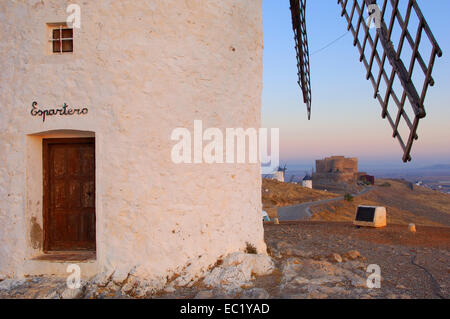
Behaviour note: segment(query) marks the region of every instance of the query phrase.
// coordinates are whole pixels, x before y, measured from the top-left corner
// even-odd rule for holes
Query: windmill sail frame
[[[417,131],[420,119],[424,118],[426,114],[424,103],[428,87],[435,85],[432,75],[435,59],[442,56],[442,52],[427,23],[418,5],[416,0],[409,0],[404,20],[399,10],[399,0],[380,0],[383,4],[380,10],[376,0],[337,0],[342,9],[341,15],[347,20],[348,28],[352,33],[354,38],[354,45],[358,48],[360,55],[360,60],[364,65],[367,71],[366,79],[371,81],[374,89],[374,98],[378,100],[382,108],[382,118],[387,118],[393,130],[393,137],[397,138],[404,152],[403,157],[404,162],[411,161],[411,151],[414,140],[418,139]],[[379,9],[379,20],[374,39],[370,33],[370,22],[363,18],[365,8],[369,11],[369,15],[373,14],[374,5]],[[428,64],[426,64],[419,50],[424,32],[431,47],[431,52]],[[422,89],[419,95],[414,82],[413,75],[414,69],[418,65],[422,71],[425,78],[422,84]],[[405,42],[410,45],[412,52],[407,69],[401,57]],[[412,14],[415,14],[419,21],[416,35],[414,39],[409,29],[409,25]],[[406,142],[399,132],[399,126],[402,121],[407,125],[409,132]],[[392,35],[394,27],[400,27],[401,31],[399,42],[395,43],[397,50],[394,46]],[[386,24],[385,19],[388,2],[392,9],[389,24]],[[405,108],[407,99],[414,115],[414,120],[410,119]],[[379,72],[376,78],[372,72],[375,60],[378,65]],[[386,87],[384,98],[380,93],[380,86],[383,80]],[[401,89],[395,88],[394,83],[396,76],[401,84]],[[391,97],[397,108],[391,111],[389,107]],[[365,53],[367,44],[369,44],[370,56],[367,60]],[[350,12],[347,11],[347,4],[353,2]],[[391,67],[391,73],[386,68],[386,59]],[[390,114],[396,111],[395,118]],[[360,35],[365,35],[360,42]]]
[[[292,18],[292,23],[294,35],[297,63],[298,73],[298,83],[302,91],[303,97],[303,101],[307,107],[308,119],[311,119],[311,93],[310,74],[309,51],[307,34],[306,29],[306,0],[290,0],[290,7]]]

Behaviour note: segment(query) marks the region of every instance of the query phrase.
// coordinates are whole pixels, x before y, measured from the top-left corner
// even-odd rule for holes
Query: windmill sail
[[[309,52],[306,28],[305,10],[306,8],[306,0],[290,0],[290,7],[292,18],[292,22],[294,34],[298,73],[298,82],[303,94],[303,100],[307,107],[308,119],[311,117],[311,94],[310,75]]]
[[[347,20],[348,28],[352,33],[354,38],[354,45],[359,49],[360,59],[367,71],[366,78],[371,81],[374,89],[374,98],[378,100],[382,108],[382,117],[387,119],[393,130],[393,137],[397,138],[403,150],[403,162],[411,161],[410,153],[414,140],[418,139],[417,131],[420,119],[426,116],[424,101],[429,87],[434,85],[432,73],[436,56],[441,57],[442,52],[429,27],[416,1],[412,0],[400,4],[398,0],[380,0],[381,8],[375,0],[337,0],[343,9],[341,15]],[[427,48],[430,55],[423,57]]]

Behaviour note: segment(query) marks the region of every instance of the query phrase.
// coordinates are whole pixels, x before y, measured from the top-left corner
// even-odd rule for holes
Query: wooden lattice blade
[[[309,53],[308,40],[306,30],[306,21],[305,17],[306,9],[306,0],[290,0],[290,6],[294,35],[298,73],[298,83],[302,91],[303,97],[303,102],[307,105],[308,120],[311,116],[311,96],[310,73]]]
[[[382,117],[387,119],[393,130],[393,137],[398,140],[403,150],[403,162],[411,161],[411,151],[414,140],[418,139],[417,131],[420,120],[426,116],[424,101],[429,87],[434,85],[432,73],[436,56],[442,56],[442,52],[429,27],[418,5],[416,0],[409,0],[404,13],[399,10],[399,0],[337,0],[342,8],[342,15],[347,20],[348,28],[352,33],[354,38],[354,45],[359,49],[360,59],[367,71],[367,79],[371,81],[374,89],[374,98],[378,99],[382,109]],[[427,64],[420,49],[424,41],[432,48]],[[412,52],[410,60],[404,59],[404,49],[408,44]],[[424,81],[417,81],[416,71],[423,73]],[[409,22],[415,18],[418,22],[418,27],[411,27]],[[400,132],[400,126],[406,126],[407,134]],[[398,39],[394,39],[396,29],[400,30]],[[378,67],[378,74],[374,73],[374,66]],[[391,100],[393,107],[388,104]],[[398,81],[401,85],[395,85]],[[375,28],[371,29],[372,23]],[[371,54],[366,56],[366,52]],[[382,87],[386,88],[383,92]]]

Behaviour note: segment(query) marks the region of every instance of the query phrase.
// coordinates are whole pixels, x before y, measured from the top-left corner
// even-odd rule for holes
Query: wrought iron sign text
[[[88,109],[87,107],[81,108],[70,108],[65,102],[61,108],[51,109],[40,109],[38,104],[35,100],[32,104],[32,109],[30,113],[33,117],[34,116],[42,117],[43,122],[45,122],[46,117],[49,116],[54,116],[58,115],[62,116],[79,115],[84,115],[88,114]]]

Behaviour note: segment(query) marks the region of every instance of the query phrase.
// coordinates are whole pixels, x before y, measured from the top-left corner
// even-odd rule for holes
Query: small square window
[[[52,30],[52,36],[50,40],[52,43],[52,52],[55,53],[60,53],[73,52],[73,29],[69,28],[68,28],[64,25],[60,25],[57,27],[53,27]]]

